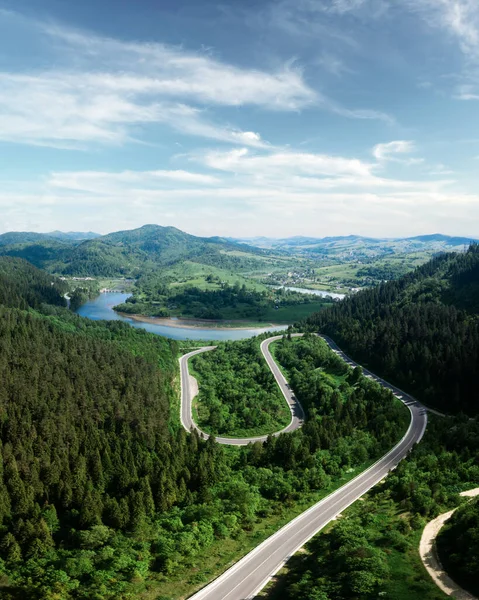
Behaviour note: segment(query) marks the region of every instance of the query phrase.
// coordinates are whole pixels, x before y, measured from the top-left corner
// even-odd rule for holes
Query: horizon
[[[380,238],[414,237],[428,231],[447,231],[450,236],[470,237],[471,224],[479,221],[479,136],[473,134],[478,123],[479,79],[479,11],[471,0],[403,0],[266,0],[237,4],[232,0],[168,1],[159,6],[151,0],[134,3],[86,0],[78,6],[53,0],[0,0],[0,136],[2,229],[6,231],[44,231],[75,229],[102,233],[131,229],[158,220],[198,236],[255,237],[334,237],[352,235]]]
[[[93,234],[96,236],[103,237],[110,234],[116,233],[133,231],[147,227],[173,228],[192,236],[210,238],[220,238],[242,240],[253,240],[257,238],[276,240],[283,239],[306,238],[321,240],[329,238],[344,238],[353,237],[388,241],[425,237],[442,236],[446,238],[459,238],[470,239],[471,242],[479,241],[479,236],[460,234],[449,234],[436,231],[431,233],[422,233],[411,236],[406,235],[390,236],[369,236],[356,233],[352,233],[341,235],[327,235],[323,236],[307,235],[298,234],[285,237],[261,235],[253,236],[231,236],[218,233],[203,236],[194,234],[184,230],[174,225],[160,225],[156,223],[146,223],[137,227],[127,229],[113,230],[102,233],[95,231],[83,231],[71,229],[67,230],[32,231],[20,230],[16,230],[0,231],[0,236],[9,233],[35,233],[43,235],[47,235],[55,233],[68,234]]]

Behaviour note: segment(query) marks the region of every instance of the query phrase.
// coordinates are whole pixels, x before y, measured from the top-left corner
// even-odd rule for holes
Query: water
[[[284,286],[280,286],[275,289],[284,289],[296,292],[315,295],[323,297],[330,297],[335,299],[339,299],[341,300],[345,298],[345,294],[329,292],[322,290],[309,289]]]
[[[233,340],[239,340],[253,337],[264,332],[279,331],[287,328],[284,326],[238,330],[232,329],[220,330],[212,328],[184,328],[138,322],[130,318],[124,317],[116,313],[113,309],[113,307],[125,302],[129,295],[124,293],[103,293],[94,299],[90,300],[81,306],[76,312],[81,316],[94,320],[120,320],[128,323],[134,327],[144,329],[149,332],[173,339],[182,340],[188,339],[193,340],[214,340],[218,341]]]

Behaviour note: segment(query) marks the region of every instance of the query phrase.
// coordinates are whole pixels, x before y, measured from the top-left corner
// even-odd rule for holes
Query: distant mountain
[[[8,232],[6,233],[0,234],[0,246],[4,246],[17,244],[34,243],[41,242],[48,239],[52,237],[46,234],[31,232]]]
[[[426,235],[404,238],[403,239],[407,241],[417,241],[426,243],[431,242],[443,242],[450,246],[468,245],[472,242],[477,242],[478,240],[473,238],[461,237],[457,237],[449,236],[441,234],[432,234],[430,235]]]
[[[100,237],[102,235],[92,232],[64,232],[56,230],[57,231],[50,232],[46,234],[47,236],[64,241],[81,241],[93,239]]]
[[[381,248],[385,251],[403,252],[412,249],[447,250],[467,245],[478,240],[473,238],[449,236],[442,234],[435,234],[410,237],[390,238],[374,238],[351,234],[347,236],[332,236],[319,238],[304,236],[296,236],[288,238],[273,238],[263,237],[241,238],[227,238],[231,241],[239,243],[246,243],[261,248],[290,253],[317,254],[324,254],[333,255],[338,252],[358,251]]]
[[[220,238],[204,238],[191,235],[173,227],[163,227],[156,225],[146,225],[137,229],[117,232],[74,243],[70,240],[55,239],[45,234],[2,234],[5,240],[0,246],[0,254],[24,258],[36,266],[56,273],[68,275],[119,276],[127,276],[132,277],[149,270],[187,260],[236,270],[239,265],[251,260],[251,255],[261,258],[265,253],[260,249],[233,242]]]
[[[8,232],[0,235],[0,254],[25,259],[36,266],[54,273],[69,275],[116,276],[135,277],[142,273],[184,261],[188,261],[228,269],[235,272],[249,267],[253,269],[268,256],[302,256],[313,259],[344,261],[355,260],[362,263],[393,255],[403,255],[425,251],[427,257],[439,252],[461,249],[470,242],[469,238],[453,237],[439,234],[393,239],[377,239],[355,235],[318,238],[303,236],[273,239],[262,237],[236,239],[217,237],[206,238],[191,235],[173,227],[164,227],[156,225],[146,225],[138,229],[121,231],[101,236],[91,232],[64,232],[54,231],[47,234],[30,232]]]

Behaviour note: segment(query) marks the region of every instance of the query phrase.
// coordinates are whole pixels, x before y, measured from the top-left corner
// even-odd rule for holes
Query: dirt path
[[[423,564],[438,587],[446,594],[458,600],[479,600],[474,596],[462,588],[452,580],[444,570],[438,556],[435,541],[438,534],[445,522],[449,519],[456,509],[441,515],[426,525],[421,538],[419,551]],[[479,488],[464,492],[460,495],[472,498],[479,495]]]

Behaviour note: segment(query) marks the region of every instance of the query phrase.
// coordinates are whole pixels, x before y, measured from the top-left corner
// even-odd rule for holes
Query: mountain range
[[[379,239],[355,235],[319,238],[298,236],[278,239],[262,237],[246,238],[197,237],[173,227],[164,227],[156,225],[146,225],[136,229],[101,235],[91,232],[65,232],[55,231],[48,233],[22,232],[9,232],[0,235],[0,255],[24,258],[34,265],[50,272],[64,275],[112,277],[134,277],[143,272],[188,261],[234,271],[264,267],[268,272],[272,259],[302,257],[315,261],[320,258],[331,259],[341,262],[352,258],[365,262],[384,257],[410,255],[420,252],[426,252],[425,260],[434,253],[463,250],[472,240],[466,237],[454,237],[441,234],[425,235],[406,238]]]
[[[5,255],[23,258],[38,267],[54,273],[69,275],[115,276],[133,276],[142,271],[190,259],[200,263],[233,268],[242,256],[251,255],[261,256],[268,254],[264,250],[226,240],[218,237],[204,238],[191,235],[172,227],[163,227],[156,225],[146,225],[137,229],[112,233],[102,236],[92,233],[82,234],[55,232],[48,234],[24,232],[13,232],[0,235],[0,255]]]
[[[440,249],[449,249],[468,245],[479,240],[463,236],[450,236],[437,233],[410,237],[388,238],[375,238],[356,235],[326,237],[320,238],[300,236],[285,238],[254,237],[250,238],[228,238],[231,242],[243,243],[266,249],[289,251],[315,252],[322,251],[355,248],[388,247],[418,248],[433,247]]]

